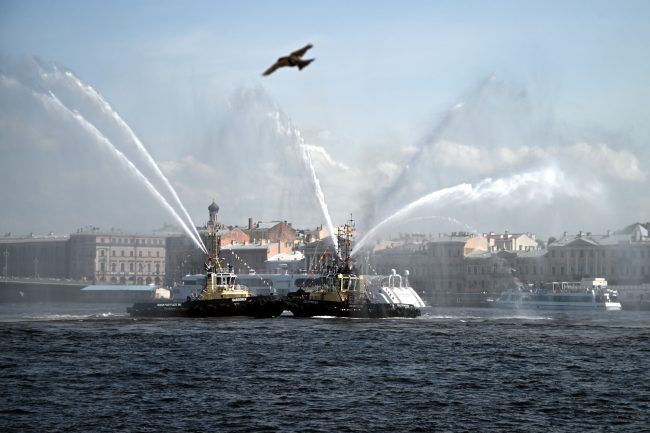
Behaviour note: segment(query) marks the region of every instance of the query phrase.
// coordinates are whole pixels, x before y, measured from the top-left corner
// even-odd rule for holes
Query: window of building
[[[124,263],[120,263],[120,272],[124,272],[125,270],[125,265]]]
[[[125,252],[123,249],[121,252],[121,257],[124,257],[125,256]]]
[[[114,249],[112,252],[112,256],[115,257],[116,256],[116,252]]]
[[[139,257],[142,257],[142,251],[139,251],[138,253]]]
[[[143,271],[143,265],[141,262],[138,267],[140,273],[141,272]]]
[[[135,264],[131,263],[130,262],[129,267],[130,272],[133,272],[134,270],[134,265]]]
[[[116,264],[115,263],[111,263],[111,271],[114,272],[115,272],[116,268]]]
[[[101,272],[104,272],[105,270],[105,263],[103,262],[101,263],[100,264],[100,268]]]
[[[100,256],[103,257],[105,256],[105,251],[103,250],[100,251]]]

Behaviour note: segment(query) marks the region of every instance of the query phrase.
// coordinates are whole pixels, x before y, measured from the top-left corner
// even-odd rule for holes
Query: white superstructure
[[[421,308],[426,306],[422,299],[413,288],[409,286],[408,281],[409,270],[405,270],[405,278],[398,274],[392,268],[390,276],[364,276],[366,293],[371,302],[391,304],[410,304],[417,308]]]

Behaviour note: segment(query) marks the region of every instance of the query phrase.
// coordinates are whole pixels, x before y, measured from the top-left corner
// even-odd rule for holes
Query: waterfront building
[[[166,239],[164,235],[148,234],[135,234],[118,231],[103,231],[94,227],[79,230],[70,236],[69,245],[68,275],[71,279],[113,284],[162,284],[165,278],[166,258]]]
[[[488,242],[488,250],[493,252],[500,251],[527,251],[539,249],[541,248],[534,234],[526,233],[510,233],[506,230],[503,234],[499,234],[492,232],[484,235]]]
[[[45,235],[40,235],[32,233],[26,236],[13,236],[9,233],[0,239],[0,262],[2,270],[1,274],[3,278],[17,277],[38,278],[68,278],[67,269],[69,250],[69,235],[56,235],[52,233]]]
[[[249,218],[248,226],[244,231],[250,238],[252,242],[268,241],[273,242],[282,242],[293,243],[297,238],[297,231],[292,226],[292,224],[285,221],[259,222],[253,223],[253,218]]]
[[[566,233],[559,239],[549,244],[547,257],[546,276],[547,281],[578,281],[582,278],[604,277],[611,285],[631,285],[650,282],[650,238],[648,234],[648,228],[644,225],[635,223],[617,232],[609,232],[604,235],[580,232],[576,235],[570,235]]]
[[[133,234],[113,230],[109,232],[103,231],[96,227],[86,227],[73,234],[63,236],[30,234],[29,236],[17,237],[6,236],[0,240],[0,251],[3,261],[3,276],[11,277],[71,279],[93,283],[122,284],[162,284],[165,273],[165,236],[150,234]]]

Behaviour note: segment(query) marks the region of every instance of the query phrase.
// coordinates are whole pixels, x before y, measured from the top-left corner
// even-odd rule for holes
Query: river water
[[[0,432],[186,431],[191,432],[370,432],[495,431],[547,432],[552,431],[648,431],[650,424],[650,313],[627,311],[529,314],[495,309],[431,309],[421,318],[368,320],[324,318],[299,319],[288,316],[271,319],[230,318],[214,319],[132,319],[125,314],[125,305],[89,304],[5,304],[0,304]]]

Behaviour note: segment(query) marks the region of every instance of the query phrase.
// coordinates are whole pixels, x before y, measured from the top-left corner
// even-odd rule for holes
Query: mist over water
[[[311,156],[303,138],[301,136],[300,131],[295,128],[286,120],[282,121],[283,114],[279,112],[276,112],[271,115],[277,122],[278,131],[292,137],[298,147],[304,161],[319,205],[328,231],[334,247],[334,251],[338,252],[338,243],[337,236],[325,199],[318,177],[315,171]]]
[[[167,190],[172,196],[176,205],[180,208],[184,216],[189,223],[189,228],[194,232],[190,236],[206,254],[207,250],[189,214],[172,185],[131,128],[100,94],[90,86],[85,84],[77,77],[72,72],[68,71],[62,74],[58,68],[54,68],[54,74],[57,79],[65,78],[72,80],[75,85],[83,92],[95,101],[107,115],[113,118],[118,125],[128,136],[135,145],[139,152],[145,159],[149,167],[153,169],[158,179],[162,181]],[[187,227],[184,221],[180,220],[181,225],[186,231]],[[171,213],[176,214],[172,208]],[[46,79],[49,76],[45,74]]]
[[[331,233],[353,213],[361,236],[388,237],[391,231],[436,233],[464,228],[474,231],[534,231],[542,236],[580,230],[603,232],[645,218],[650,211],[650,199],[636,192],[649,188],[647,155],[637,143],[626,143],[624,137],[573,128],[557,120],[545,100],[521,87],[490,77],[481,81],[423,129],[419,143],[396,143],[390,150],[379,145],[355,157],[317,134],[298,128],[263,87],[241,87],[226,96],[208,88],[187,117],[187,129],[194,131],[189,142],[177,136],[178,145],[157,160],[149,153],[129,125],[97,90],[66,69],[32,61],[13,68],[3,65],[3,74],[40,93],[51,91],[66,107],[84,117],[130,160],[175,209],[196,238],[193,221],[202,224],[210,200],[220,204],[220,221],[244,226],[250,216],[255,221],[289,221],[299,228],[312,228],[323,223]],[[149,230],[177,220],[144,184],[118,167],[114,155],[88,145],[88,136],[70,122],[63,125],[58,117],[25,91],[3,82],[0,107],[1,137],[5,153],[12,156],[3,160],[3,177],[15,186],[6,192],[9,211],[0,214],[0,224],[13,232],[66,232],[85,225]],[[557,177],[551,194],[532,181],[510,194],[487,193],[485,179],[494,184],[551,170]],[[46,220],[38,216],[39,205],[49,208],[52,217]],[[27,178],[24,167],[29,167],[30,183],[14,181]]]
[[[5,76],[1,75],[3,86],[18,87],[23,93],[30,94],[46,106],[47,110],[60,113],[62,122],[72,119],[98,143],[108,150],[130,174],[136,178],[156,200],[176,221],[179,225],[202,251],[208,252],[194,226],[173,188],[131,129],[100,95],[89,86],[86,86],[70,72],[64,74],[55,66],[51,72],[46,72],[40,64],[36,63],[42,81],[36,85],[32,82],[32,88],[26,84]],[[104,111],[104,115],[116,120],[120,129],[128,133],[130,138],[137,146],[138,151],[148,163],[149,167],[153,167],[158,179],[162,180],[174,197],[177,203],[185,212],[187,220],[183,220],[158,189],[142,171],[99,130],[76,109],[72,109],[65,105],[50,88],[56,88],[60,83],[62,78],[72,80],[75,87],[80,89],[84,92],[84,96],[90,96],[96,104]]]
[[[402,161],[383,167],[385,183],[374,190],[374,199],[370,200],[361,224],[364,235],[378,236],[391,229],[406,232],[415,225],[405,218],[414,211],[430,211],[439,216],[453,217],[481,231],[528,231],[549,235],[570,231],[586,230],[598,232],[619,228],[637,220],[644,221],[650,211],[650,201],[634,192],[648,186],[647,152],[643,153],[632,143],[568,125],[557,119],[544,99],[530,93],[522,87],[491,77],[483,80],[435,121],[418,144],[402,149]],[[543,175],[536,187],[534,179],[517,191],[521,194],[486,194],[484,178],[497,185],[526,177],[533,173],[553,173],[554,183],[548,186]],[[450,225],[439,220],[432,221],[426,232],[435,233],[450,230]],[[471,184],[476,185],[474,194],[470,194]]]
[[[466,213],[468,208],[476,204],[490,203],[491,208],[503,207],[507,210],[512,207],[529,206],[533,203],[537,205],[552,202],[556,195],[563,195],[569,198],[577,195],[577,190],[566,181],[562,179],[562,174],[555,169],[550,168],[546,170],[521,174],[502,179],[486,179],[473,186],[469,184],[461,184],[456,186],[435,191],[420,198],[410,203],[377,224],[360,239],[353,251],[354,256],[377,236],[381,234],[381,230],[390,225],[412,219],[417,212],[428,211],[440,211]],[[516,205],[510,206],[511,201]]]
[[[144,184],[149,191],[175,218],[187,235],[194,241],[198,248],[207,253],[207,250],[198,236],[195,237],[193,233],[167,201],[153,185],[131,161],[121,152],[99,131],[80,114],[69,109],[59,101],[54,94],[50,93],[51,100],[58,109],[78,122],[84,130],[88,131],[98,142],[107,147],[128,170],[139,180]]]

